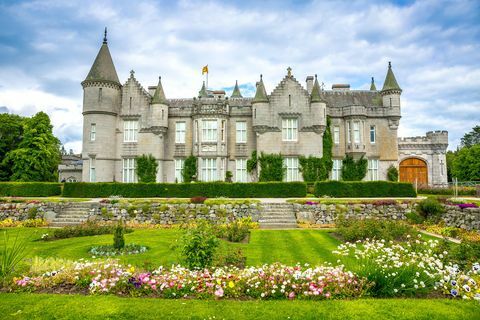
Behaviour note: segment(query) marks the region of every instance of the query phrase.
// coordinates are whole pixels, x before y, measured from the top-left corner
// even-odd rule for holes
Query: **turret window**
[[[102,88],[99,88],[98,101],[100,104],[102,101]]]
[[[334,126],[334,133],[333,131],[334,142],[335,144],[339,144],[340,142],[340,130],[339,126]]]
[[[282,119],[282,140],[285,141],[297,141],[298,133],[298,119],[294,118],[289,118],[285,119]]]
[[[376,127],[374,126],[370,126],[370,142],[371,144],[375,144],[376,142]]]
[[[351,125],[350,121],[347,121],[347,143],[351,143]]]
[[[94,123],[91,124],[90,137],[90,141],[95,141],[96,139],[96,124]]]
[[[123,182],[126,183],[132,183],[137,182],[136,169],[136,159],[134,158],[126,158],[122,160],[123,162]]]
[[[246,143],[247,141],[247,125],[245,121],[237,121],[236,124],[236,143]]]
[[[185,143],[185,137],[186,127],[186,123],[184,122],[176,122],[175,141],[175,143]]]
[[[218,136],[217,131],[218,125],[217,120],[203,120],[202,125],[202,142],[217,142]]]
[[[89,178],[90,182],[96,182],[96,161],[95,157],[90,157],[89,166]]]
[[[124,142],[137,142],[138,140],[138,121],[136,120],[125,120],[124,123]]]
[[[353,125],[354,143],[359,144],[360,142],[360,122],[357,121],[353,123]]]

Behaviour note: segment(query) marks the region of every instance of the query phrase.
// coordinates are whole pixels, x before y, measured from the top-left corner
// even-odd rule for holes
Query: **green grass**
[[[123,298],[111,296],[50,295],[46,294],[5,294],[0,294],[0,318],[5,319],[182,319],[361,319],[377,320],[390,319],[424,319],[428,320],[437,319],[478,319],[479,309],[478,302],[456,300],[438,299],[427,300],[423,299],[375,299],[348,300],[338,301],[254,301],[174,300],[143,298]]]

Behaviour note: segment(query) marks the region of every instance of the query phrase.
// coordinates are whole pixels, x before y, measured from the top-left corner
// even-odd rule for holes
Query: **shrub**
[[[387,177],[388,181],[397,182],[398,180],[399,173],[397,168],[395,166],[391,165],[387,170]]]
[[[38,197],[57,196],[61,195],[61,188],[62,184],[58,183],[36,182],[0,182],[0,196],[32,197]]]
[[[425,219],[420,215],[416,212],[413,211],[406,214],[407,221],[412,224],[421,224],[423,223]]]
[[[217,257],[215,262],[215,266],[220,267],[227,266],[231,266],[236,267],[242,269],[245,267],[246,263],[246,258],[241,248],[236,248],[232,249],[228,249],[227,252],[221,254]]]
[[[423,194],[442,195],[454,195],[454,188],[418,188],[417,190],[419,194]],[[459,187],[457,191],[458,191],[458,195],[469,196],[474,196],[476,195],[476,191],[474,187]]]
[[[371,219],[366,219],[362,220],[356,219],[346,219],[340,216],[336,221],[337,232],[340,234],[345,241],[352,242],[359,240],[372,239],[397,240],[403,240],[417,233],[412,227],[400,221],[377,220]]]
[[[189,183],[194,180],[197,180],[195,179],[194,179],[197,173],[197,159],[195,156],[191,155],[191,156],[187,157],[184,162],[184,166],[181,172],[183,180],[185,183]]]
[[[181,252],[187,266],[191,269],[200,269],[211,266],[213,261],[214,255],[219,244],[219,241],[215,235],[212,227],[207,221],[198,221],[196,225],[192,225],[187,229],[182,238],[182,243]]]
[[[306,184],[301,182],[275,182],[253,183],[236,183],[214,182],[208,183],[154,183],[150,184],[138,183],[66,183],[63,190],[63,197],[70,197],[91,198],[102,197],[108,197],[113,194],[121,194],[125,197],[134,198],[157,197],[172,197],[189,198],[197,196],[208,197],[253,198],[270,198],[303,197],[306,195]]]
[[[272,181],[282,181],[284,177],[286,171],[286,167],[284,165],[283,158],[281,154],[266,154],[262,152],[258,159],[258,163],[260,166],[260,172],[259,181],[265,182]]]
[[[315,194],[317,197],[326,196],[343,198],[344,197],[416,197],[416,193],[411,183],[405,183],[382,181],[356,181],[352,182],[336,181],[322,181],[315,183]]]
[[[355,161],[351,156],[347,155],[342,161],[342,165],[341,174],[342,180],[347,181],[361,181],[365,176],[367,172],[367,168],[368,164],[367,159],[364,159],[363,156],[359,159]]]
[[[11,244],[10,239],[6,231],[3,231],[3,244],[0,250],[0,280],[4,285],[14,272],[16,268],[26,255],[26,240],[19,240],[19,233],[17,233],[15,238]]]
[[[139,181],[146,183],[151,183],[156,181],[156,177],[158,166],[157,160],[153,156],[152,154],[147,155],[142,155],[136,159],[137,165],[137,173]]]
[[[417,208],[418,213],[424,218],[427,219],[434,219],[434,220],[440,216],[444,211],[443,207],[436,199],[432,198],[428,198],[419,202]]]
[[[92,221],[88,221],[82,224],[73,226],[69,226],[62,228],[54,229],[52,234],[41,239],[44,240],[52,240],[69,238],[78,237],[98,235],[107,234],[113,234],[115,227],[111,225],[103,225]],[[130,229],[125,229],[125,233],[129,233],[133,231]]]
[[[27,218],[27,219],[31,219],[32,220],[37,218],[38,208],[36,207],[32,207],[28,209]]]
[[[235,221],[222,225],[218,226],[216,235],[221,238],[224,238],[231,242],[241,242],[246,238],[249,233],[250,223],[243,223],[242,220],[235,220]]]
[[[121,221],[119,221],[115,228],[114,233],[113,244],[113,248],[116,250],[121,250],[125,247],[124,230],[124,226],[123,226]]]

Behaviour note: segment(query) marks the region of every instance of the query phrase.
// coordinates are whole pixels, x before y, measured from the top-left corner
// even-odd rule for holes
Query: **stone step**
[[[87,218],[82,219],[78,218],[56,218],[51,222],[73,222],[80,223],[84,222],[88,220]]]
[[[259,220],[260,225],[267,224],[296,224],[296,220],[280,219],[282,220],[278,219],[280,220]]]
[[[275,224],[271,223],[273,224],[261,224],[260,227],[262,229],[294,229],[298,228],[297,224]]]
[[[282,218],[284,217],[295,218],[295,215],[293,214],[277,214],[270,213],[266,214],[263,214],[259,217],[262,218]]]
[[[61,214],[57,216],[55,217],[57,218],[88,218],[88,215],[67,215]]]
[[[74,222],[56,222],[54,221],[49,224],[50,227],[61,227],[72,226],[81,224],[82,223]]]

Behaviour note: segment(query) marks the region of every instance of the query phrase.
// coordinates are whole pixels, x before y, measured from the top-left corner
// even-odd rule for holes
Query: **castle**
[[[253,98],[243,97],[237,83],[230,98],[222,90],[210,91],[203,85],[196,98],[188,99],[167,99],[160,78],[157,85],[145,90],[136,79],[133,70],[123,86],[118,78],[105,35],[103,43],[90,71],[82,84],[84,92],[83,105],[83,128],[82,173],[71,170],[60,170],[60,180],[102,182],[108,181],[137,182],[136,157],[145,154],[152,154],[158,162],[157,182],[181,182],[184,159],[191,155],[198,157],[198,181],[224,181],[228,170],[232,173],[234,182],[256,181],[256,177],[247,173],[247,160],[253,151],[283,155],[286,169],[285,181],[302,181],[298,157],[302,155],[321,157],[323,153],[322,138],[327,126],[327,115],[331,120],[333,170],[329,177],[334,180],[340,179],[342,160],[347,154],[356,159],[363,157],[368,159],[368,172],[364,180],[387,180],[387,169],[392,165],[400,169],[400,181],[411,181],[421,185],[442,186],[447,183],[445,152],[448,144],[448,135],[446,131],[428,132],[425,137],[397,138],[397,130],[401,116],[401,89],[396,81],[390,62],[382,90],[377,90],[372,77],[370,90],[351,90],[349,85],[333,85],[331,90],[324,90],[319,84],[317,77],[307,76],[305,88],[294,77],[290,68],[274,90],[268,95],[261,74]]]

